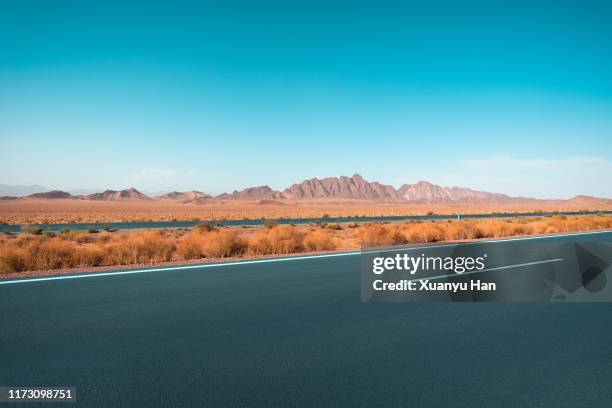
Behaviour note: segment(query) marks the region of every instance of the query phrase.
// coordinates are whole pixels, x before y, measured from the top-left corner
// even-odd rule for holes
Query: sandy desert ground
[[[314,201],[310,202],[298,201],[222,201],[214,200],[201,204],[187,204],[168,200],[115,202],[108,201],[24,199],[0,201],[0,223],[11,224],[20,224],[143,221],[206,221],[211,220],[277,218],[305,218],[329,216],[385,216],[402,215],[449,214],[460,213],[464,214],[477,213],[549,211],[589,211],[612,210],[611,204],[595,204],[578,200],[567,202],[555,200],[539,201],[535,203],[494,204],[432,204],[349,201]]]

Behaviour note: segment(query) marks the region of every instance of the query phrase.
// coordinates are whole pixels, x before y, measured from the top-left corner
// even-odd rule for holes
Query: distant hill
[[[287,198],[298,199],[302,200],[307,199],[336,198],[334,199],[353,199],[379,201],[397,201],[401,200],[400,196],[393,186],[381,184],[377,182],[369,182],[365,180],[359,174],[355,174],[351,177],[342,176],[340,177],[329,177],[321,179],[313,178],[291,186],[285,190],[283,196]]]
[[[420,181],[415,184],[404,184],[397,190],[402,200],[413,202],[434,203],[487,203],[498,204],[514,202],[527,199],[511,197],[506,195],[473,190],[468,188],[452,187],[452,188],[435,185],[426,181]]]
[[[88,200],[99,201],[149,201],[152,199],[140,192],[134,188],[131,188],[123,190],[118,191],[112,190],[107,190],[101,193],[96,193],[85,196],[84,198]]]
[[[84,196],[88,195],[93,194],[100,191],[100,189],[88,189],[76,188],[78,189],[74,189],[66,190],[66,191],[74,196]]]
[[[574,205],[578,207],[582,207],[587,208],[591,206],[612,205],[612,201],[611,199],[595,197],[591,196],[583,195],[579,195],[568,200],[565,200],[566,203]]]
[[[180,201],[180,203],[185,204],[204,204],[208,203],[212,200],[214,200],[213,196],[207,195],[203,196],[205,197],[198,197],[191,199]]]
[[[180,192],[175,191],[168,193],[155,197],[157,199],[167,200],[184,201],[191,201],[201,199],[209,199],[213,197],[202,192],[198,191]]]
[[[225,193],[219,195],[215,197],[216,199],[227,200],[246,200],[250,201],[263,200],[271,200],[280,199],[284,198],[282,193],[278,191],[271,189],[268,185],[261,186],[248,188],[240,191],[235,191],[231,194]]]
[[[117,191],[113,190],[78,196],[59,190],[38,191],[23,197],[13,194],[0,194],[1,200],[6,201],[23,199],[67,199],[76,198],[95,201],[141,201],[164,200],[187,204],[205,204],[219,200],[253,201],[260,205],[284,204],[290,201],[317,201],[332,200],[336,201],[355,200],[378,202],[414,203],[425,204],[475,204],[498,205],[512,204],[525,205],[535,208],[539,205],[560,208],[582,209],[612,207],[612,199],[580,195],[567,200],[555,199],[548,200],[520,197],[513,197],[503,194],[475,190],[463,187],[445,187],[425,181],[420,181],[414,184],[405,184],[397,189],[393,186],[368,181],[358,174],[349,177],[345,176],[308,179],[294,184],[282,191],[275,190],[267,185],[252,187],[230,193],[224,193],[215,197],[199,191],[180,192],[176,191],[156,196],[152,199],[134,188]],[[3,187],[11,187],[3,191],[25,191],[29,188],[34,189],[46,189],[41,186],[12,186],[0,185],[0,192]]]
[[[26,198],[35,199],[74,199],[78,197],[76,197],[67,192],[58,190],[52,190],[52,191],[41,193],[36,193],[28,195]]]

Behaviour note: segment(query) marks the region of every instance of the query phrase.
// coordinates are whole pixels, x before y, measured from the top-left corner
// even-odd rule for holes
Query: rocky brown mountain
[[[245,200],[249,201],[264,200],[269,200],[280,199],[285,198],[281,192],[271,189],[269,186],[265,185],[263,186],[253,187],[249,188],[239,191],[235,191],[231,194],[225,193],[219,195],[215,197],[216,199],[227,200]]]
[[[600,205],[612,205],[612,201],[611,199],[596,197],[585,195],[579,195],[565,201],[569,204],[572,204],[578,206],[584,206],[584,208],[588,208],[589,206]]]
[[[435,185],[426,181],[420,181],[415,184],[404,184],[399,188],[398,193],[403,200],[412,202],[435,203],[490,203],[497,204],[513,202],[524,198],[516,198],[501,194],[473,190],[468,188],[452,187],[452,188]]]
[[[101,193],[96,193],[85,196],[84,198],[88,200],[101,201],[148,201],[152,199],[140,192],[134,188],[130,188],[123,190],[118,191],[112,190],[107,190]]]
[[[72,199],[76,198],[76,197],[66,192],[58,190],[53,190],[48,192],[40,193],[36,193],[28,195],[26,198],[35,199]]]
[[[304,181],[298,184],[294,184],[283,192],[286,198],[297,199],[301,200],[330,198],[339,199],[353,199],[379,201],[400,201],[401,198],[393,186],[381,184],[377,182],[369,182],[365,180],[359,174],[355,174],[351,177],[342,176],[340,177],[329,177],[321,179],[315,178]]]
[[[155,197],[155,198],[165,200],[187,201],[191,201],[201,199],[208,199],[212,198],[211,196],[199,191],[179,192],[176,191],[172,192]]]
[[[376,182],[370,182],[355,173],[352,177],[343,176],[339,177],[313,178],[292,185],[282,192],[273,189],[266,185],[248,188],[228,194],[224,193],[214,197],[198,191],[179,192],[175,191],[155,197],[156,200],[171,200],[186,204],[205,204],[215,200],[233,200],[254,201],[261,205],[282,204],[288,200],[312,201],[321,200],[358,200],[382,202],[407,202],[431,204],[439,203],[458,204],[523,204],[554,203],[560,206],[569,205],[573,208],[588,208],[594,206],[612,206],[612,200],[604,198],[581,195],[568,200],[541,200],[532,198],[516,197],[458,187],[444,187],[425,181],[420,181],[415,184],[404,184],[399,189]],[[84,196],[75,196],[63,191],[55,190],[47,192],[31,194],[23,199],[77,199],[108,201],[149,201],[153,199],[133,188],[118,191],[110,190]],[[19,197],[1,197],[5,201],[19,199]]]

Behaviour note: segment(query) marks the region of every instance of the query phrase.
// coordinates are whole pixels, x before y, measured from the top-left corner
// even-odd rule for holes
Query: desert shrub
[[[133,246],[131,245],[129,246],[125,244],[125,240],[121,240],[118,242],[114,242],[105,247],[104,260],[104,264],[113,265],[124,265],[128,264],[137,263],[137,255],[134,254]]]
[[[268,219],[264,219],[263,221],[263,225],[267,228],[272,228],[278,225],[278,222],[274,220]]]
[[[244,242],[238,235],[236,231],[231,229],[226,229],[218,231],[212,231],[206,234],[201,237],[201,243],[202,253],[207,257],[218,258],[236,256],[240,255],[244,252],[245,246]]]
[[[97,238],[95,235],[91,235],[88,233],[80,232],[76,232],[67,238],[71,240],[80,244],[83,244],[92,243],[96,242]]]
[[[364,224],[359,231],[359,238],[362,243],[388,243],[388,229],[384,226],[380,224],[372,223]]]
[[[463,239],[478,239],[483,238],[481,234],[481,232],[477,227],[477,222],[476,222],[472,220],[465,220],[467,221],[462,221],[463,225],[462,226],[462,233]]]
[[[25,249],[28,251],[28,261],[29,265],[28,269],[33,270],[42,270],[63,269],[70,268],[75,266],[75,261],[73,257],[74,251],[74,245],[68,242],[53,240],[37,240],[29,243]]]
[[[160,231],[145,231],[136,237],[137,241],[136,246],[138,254],[137,256],[139,262],[156,262],[169,261],[172,259],[172,255],[175,249],[175,245],[168,239],[164,237]]]
[[[63,229],[58,236],[59,239],[69,241],[75,241],[77,236],[84,235],[83,232],[72,230],[67,229]]]
[[[105,258],[104,263],[111,264],[125,264],[148,263],[170,261],[176,248],[171,239],[163,236],[160,231],[155,231],[149,230],[135,232],[124,235],[113,241],[105,247]]]
[[[302,251],[302,244],[303,234],[294,227],[288,226],[278,226],[268,230],[268,238],[269,238],[273,253],[278,254],[284,254]]]
[[[457,222],[452,221],[444,226],[444,236],[445,240],[460,240],[465,238],[466,231],[464,231],[464,226],[462,221]]]
[[[272,253],[271,246],[267,234],[263,232],[255,232],[248,240],[248,252],[253,255],[264,255]]]
[[[98,234],[91,234],[86,231],[69,231],[56,235],[26,233],[13,235],[0,235],[0,272],[19,272],[29,270],[42,270],[77,267],[91,267],[103,265],[119,265],[167,261],[178,258],[193,259],[208,257],[220,258],[248,254],[252,255],[285,254],[307,251],[318,251],[336,249],[341,239],[333,232],[335,224],[326,224],[332,228],[320,229],[311,226],[302,229],[288,225],[273,225],[268,228],[258,228],[252,232],[234,228],[220,229],[208,226],[191,231],[185,230],[157,230],[111,233],[104,231]],[[363,244],[397,244],[407,242],[432,242],[446,240],[473,239],[612,228],[612,216],[578,216],[568,217],[557,215],[546,217],[526,217],[510,219],[455,220],[415,222],[395,224],[371,223],[359,226],[351,235],[341,234],[349,245],[359,242]]]
[[[326,228],[332,230],[343,230],[342,226],[340,224],[336,223],[331,223],[327,225]]]
[[[73,256],[76,266],[81,267],[95,267],[103,265],[105,258],[105,254],[103,249],[99,247],[87,246],[77,248]]]
[[[279,225],[268,229],[255,232],[248,241],[248,252],[255,255],[280,254],[285,254],[303,251],[303,233],[299,231],[294,227],[286,225]]]
[[[110,241],[112,237],[111,233],[106,232],[101,234],[97,237],[97,242],[102,243],[108,242]]]
[[[22,228],[22,232],[23,232],[31,234],[38,235],[42,234],[42,228],[35,226],[25,226],[23,227]]]
[[[204,253],[202,249],[200,237],[191,234],[182,238],[177,244],[177,249],[180,255],[185,259],[198,259],[204,257]]]
[[[370,223],[362,226],[359,230],[358,235],[359,239],[362,244],[397,244],[406,243],[407,241],[396,225],[383,225],[379,223]]]
[[[423,223],[421,224],[416,224],[408,226],[405,226],[402,232],[402,236],[405,242],[419,243],[436,242],[441,241],[445,239],[445,234],[443,228],[439,224],[431,223]]]
[[[540,234],[544,234],[554,232],[554,229],[549,226],[546,221],[545,221],[540,218],[539,217],[538,221],[533,222],[528,224],[528,233],[536,235]]]
[[[20,272],[28,270],[28,255],[27,251],[21,248],[13,247],[8,247],[0,251],[0,272]]]
[[[496,237],[502,235],[499,234],[500,230],[500,223],[496,220],[486,220],[477,223],[475,227],[477,231],[476,233],[477,237],[475,238],[491,238]]]
[[[329,234],[323,231],[315,231],[313,232],[309,232],[304,236],[303,241],[303,245],[306,250],[311,251],[315,251],[332,250],[337,248],[336,240]]]
[[[195,228],[197,232],[203,233],[213,231],[217,229],[209,223],[199,223]]]

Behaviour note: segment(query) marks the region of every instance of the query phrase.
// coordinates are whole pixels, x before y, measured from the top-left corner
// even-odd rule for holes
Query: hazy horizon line
[[[436,183],[423,178],[413,183],[403,183],[398,186],[369,179],[355,172],[352,176],[341,175],[337,176],[315,177],[305,178],[298,182],[294,182],[284,188],[273,188],[268,183],[251,185],[240,189],[231,189],[220,192],[213,192],[197,187],[187,188],[150,189],[137,187],[137,184],[129,185],[125,185],[125,187],[118,187],[114,186],[105,188],[64,188],[58,187],[50,188],[41,184],[8,184],[0,183],[0,196],[7,196],[26,197],[32,194],[54,191],[61,191],[69,193],[76,196],[84,196],[107,191],[119,191],[132,189],[151,197],[155,197],[174,192],[200,192],[213,197],[217,197],[224,194],[230,194],[252,188],[266,187],[278,192],[283,192],[295,184],[300,184],[306,181],[313,180],[323,180],[329,178],[334,178],[338,179],[344,177],[351,179],[355,176],[359,176],[369,183],[377,183],[384,186],[390,186],[397,190],[406,185],[415,185],[422,182],[443,188],[462,188],[469,189],[474,191],[495,194],[500,194],[515,198],[543,200],[565,200],[574,198],[580,196],[589,196],[599,198],[612,199],[604,195],[596,195],[585,193],[574,194],[564,198],[562,197],[546,198],[529,196],[521,194],[517,195],[509,193],[488,190],[458,185],[445,185]],[[8,189],[31,189],[31,192],[19,194],[5,194],[3,191]]]

